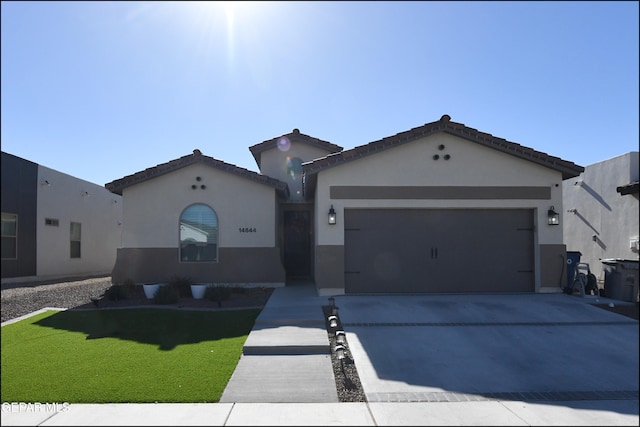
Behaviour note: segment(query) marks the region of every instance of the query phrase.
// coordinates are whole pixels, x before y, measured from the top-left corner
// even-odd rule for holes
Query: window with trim
[[[3,212],[1,214],[1,259],[17,259],[17,222],[18,218],[16,214],[12,214]]]
[[[81,258],[81,223],[70,222],[70,258]]]
[[[208,206],[204,204],[194,204],[187,207],[183,212],[180,218],[179,232],[180,238],[180,261],[187,262],[204,262],[217,261],[218,222],[216,213]]]

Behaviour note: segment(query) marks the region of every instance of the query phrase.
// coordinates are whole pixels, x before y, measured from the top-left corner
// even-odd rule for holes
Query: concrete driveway
[[[639,379],[639,334],[638,321],[595,307],[589,303],[595,301],[565,294],[489,295],[411,295],[395,296],[343,295],[335,297],[340,319],[346,332],[347,343],[369,402],[451,402],[498,399],[541,400],[551,404],[562,401],[638,399]]]

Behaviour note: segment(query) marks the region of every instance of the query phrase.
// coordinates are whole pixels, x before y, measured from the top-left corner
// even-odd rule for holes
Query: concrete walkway
[[[591,306],[588,299],[561,294],[543,295],[507,295],[335,296],[340,318],[347,333],[348,350],[356,365],[368,402],[338,403],[322,306],[327,304],[327,297],[318,297],[314,285],[299,285],[276,289],[259,317],[245,344],[244,353],[219,403],[209,404],[74,404],[58,408],[3,402],[1,425],[210,425],[215,426],[254,425],[640,425],[638,394],[638,321]]]

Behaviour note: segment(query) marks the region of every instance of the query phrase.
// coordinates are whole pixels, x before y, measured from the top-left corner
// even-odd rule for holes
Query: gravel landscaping
[[[106,289],[111,286],[111,281],[110,277],[91,278],[82,280],[43,283],[38,282],[3,284],[1,294],[1,318],[3,322],[23,316],[46,307],[69,308],[81,306],[92,303],[91,298],[102,295]]]

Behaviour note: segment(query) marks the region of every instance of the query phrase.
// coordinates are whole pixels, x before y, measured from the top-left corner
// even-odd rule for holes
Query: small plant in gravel
[[[217,302],[219,308],[221,305],[222,301],[228,300],[231,296],[232,292],[232,288],[225,286],[213,286],[206,289],[205,298],[206,298],[212,301]]]
[[[180,297],[178,289],[176,286],[172,286],[168,284],[159,287],[155,294],[152,301],[156,304],[166,305],[171,304],[176,304]]]
[[[120,285],[113,285],[106,289],[104,293],[104,297],[108,300],[113,301],[124,300],[128,298],[127,291]]]
[[[189,298],[192,296],[190,286],[193,282],[191,278],[186,276],[173,276],[168,283],[168,286],[175,288],[178,294],[178,298]]]
[[[131,280],[129,279],[122,283],[114,284],[106,289],[103,296],[107,299],[111,301],[115,301],[124,300],[134,297],[136,294],[136,284]]]

